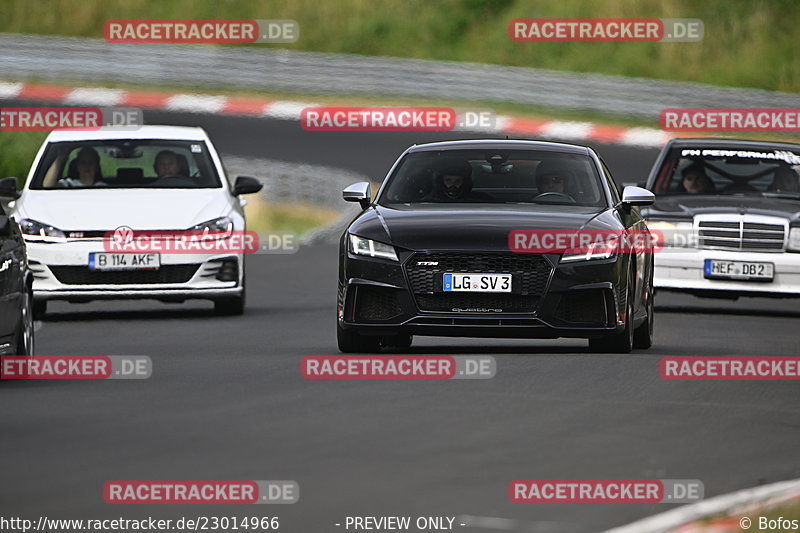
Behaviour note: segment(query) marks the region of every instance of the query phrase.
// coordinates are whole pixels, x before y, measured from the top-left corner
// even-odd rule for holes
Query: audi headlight
[[[398,261],[397,255],[393,246],[380,242],[364,238],[351,234],[349,237],[349,244],[350,252],[356,255],[366,256]]]
[[[47,242],[66,242],[66,236],[63,231],[50,225],[31,219],[23,219],[18,223],[26,241]]]
[[[646,222],[649,230],[652,232],[655,238],[656,246],[661,247],[690,248],[697,247],[697,240],[694,233],[693,222],[674,222],[666,221],[650,220]]]
[[[579,252],[567,252],[562,255],[560,262],[564,263],[593,260],[610,259],[616,254],[619,243],[619,237],[613,236],[605,240],[591,243],[582,248]]]
[[[233,222],[229,217],[225,216],[207,221],[189,228],[189,231],[194,232],[201,232],[203,233],[202,237],[206,237],[220,239],[228,238],[232,233],[233,229]]]
[[[800,227],[791,227],[789,233],[789,237],[787,249],[789,251],[800,252]]]

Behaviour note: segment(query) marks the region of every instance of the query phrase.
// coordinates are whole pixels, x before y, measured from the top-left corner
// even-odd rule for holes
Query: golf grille
[[[91,270],[87,267],[77,266],[49,266],[51,271],[58,281],[66,285],[125,285],[148,284],[175,284],[188,282],[199,268],[199,264],[189,264],[185,265],[166,265],[154,270],[108,271],[99,271]]]

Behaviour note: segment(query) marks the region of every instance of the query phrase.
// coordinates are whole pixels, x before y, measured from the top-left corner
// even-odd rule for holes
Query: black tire
[[[369,336],[361,335],[356,332],[344,329],[337,323],[337,342],[339,350],[344,353],[357,353],[378,352],[381,345],[381,337],[377,336]]]
[[[633,308],[633,290],[628,286],[626,298],[626,313],[624,330],[622,332],[605,337],[594,339],[589,339],[589,348],[591,352],[600,353],[630,353],[634,347]]]
[[[34,349],[34,310],[33,297],[30,292],[26,292],[24,298],[20,320],[15,337],[15,354],[22,356],[32,356]]]
[[[214,311],[217,316],[238,316],[243,315],[246,304],[246,288],[245,277],[243,274],[242,283],[242,291],[240,295],[235,297],[216,300],[214,302]]]
[[[391,349],[404,350],[410,348],[412,344],[413,340],[413,336],[408,334],[397,334],[399,335],[388,336],[383,338],[383,345]]]
[[[646,297],[647,299],[646,308],[647,318],[634,332],[634,337],[633,346],[637,349],[648,349],[653,345],[654,325],[654,297],[652,272],[651,268],[651,276]]]
[[[32,310],[33,308],[33,320],[39,320],[43,319],[47,312],[47,300],[34,300]]]
[[[214,311],[217,316],[238,316],[244,314],[245,304],[245,296],[243,295],[233,298],[228,298],[214,301]]]

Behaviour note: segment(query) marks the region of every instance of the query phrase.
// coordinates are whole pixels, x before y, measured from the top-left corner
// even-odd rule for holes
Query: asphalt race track
[[[497,376],[490,380],[420,381],[311,381],[300,377],[300,357],[335,353],[336,248],[333,244],[304,247],[297,254],[248,257],[248,310],[242,318],[214,318],[210,303],[164,304],[156,302],[54,303],[36,336],[39,355],[150,355],[154,368],[150,380],[1,382],[0,387],[0,514],[5,516],[78,518],[213,516],[280,516],[282,531],[293,533],[334,533],[347,515],[460,516],[509,518],[504,531],[571,533],[598,531],[672,508],[665,504],[511,504],[506,493],[509,481],[522,478],[702,479],[707,497],[761,484],[800,476],[797,448],[800,429],[796,382],[671,382],[660,379],[657,364],[663,355],[798,355],[799,303],[788,300],[744,299],[728,302],[662,294],[657,297],[656,342],[652,350],[626,355],[589,355],[585,341],[416,338],[410,354],[493,354],[497,361]],[[453,137],[445,134],[307,133],[296,122],[146,112],[147,122],[205,126],[222,153],[348,168],[380,179],[399,152],[411,143]],[[114,506],[103,503],[102,484],[114,479],[265,479],[298,481],[301,494],[298,504],[278,506]],[[657,150],[597,146],[619,181],[643,181]],[[490,531],[482,528],[459,527],[463,531]]]

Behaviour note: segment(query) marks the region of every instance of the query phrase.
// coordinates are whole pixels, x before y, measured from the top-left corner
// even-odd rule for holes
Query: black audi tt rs
[[[363,209],[342,235],[340,246],[337,323],[338,348],[343,352],[371,352],[384,347],[400,349],[410,347],[413,335],[512,338],[587,338],[592,352],[627,352],[653,344],[653,252],[649,247],[620,246],[620,235],[637,232],[650,235],[637,207],[654,203],[653,193],[637,187],[627,187],[621,194],[601,158],[590,148],[558,143],[511,140],[468,140],[415,145],[405,151],[395,163],[372,201],[369,182],[353,184],[342,192],[345,200],[359,202]],[[613,236],[575,244],[569,237],[582,234]],[[566,247],[544,245],[568,240]]]
[[[33,278],[27,262],[26,247],[19,227],[13,218],[8,217],[0,204],[0,355],[32,355],[34,338],[32,286]],[[15,178],[6,178],[0,181],[0,197],[18,198]]]

